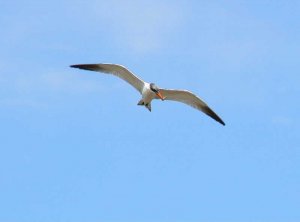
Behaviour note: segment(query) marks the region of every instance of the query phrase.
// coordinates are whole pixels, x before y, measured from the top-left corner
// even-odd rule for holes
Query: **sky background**
[[[210,222],[295,222],[300,221],[300,97],[300,1],[284,0],[174,1],[100,0],[83,1],[79,0],[25,1],[12,0],[0,2],[0,210],[0,221],[6,222],[63,221],[81,222],[85,221],[98,222],[197,222],[201,221]],[[198,111],[179,103],[153,101],[151,114],[144,108],[136,105],[141,96],[124,82],[112,76],[68,68],[77,63],[116,63],[124,65],[146,81],[153,82],[162,87],[188,89],[203,98],[226,123],[224,127]]]

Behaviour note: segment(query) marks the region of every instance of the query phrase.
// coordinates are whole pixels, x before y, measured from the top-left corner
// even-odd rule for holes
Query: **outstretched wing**
[[[221,118],[211,109],[209,107],[206,103],[194,94],[188,91],[184,90],[161,89],[160,89],[161,94],[165,97],[165,100],[171,100],[181,102],[191,106],[203,112],[215,120],[223,125],[225,125],[225,124]]]
[[[144,81],[139,78],[133,74],[133,73],[123,66],[115,64],[80,64],[76,65],[72,65],[69,67],[93,71],[101,72],[103,73],[112,74],[124,80],[134,87],[135,88],[141,93],[144,85]]]

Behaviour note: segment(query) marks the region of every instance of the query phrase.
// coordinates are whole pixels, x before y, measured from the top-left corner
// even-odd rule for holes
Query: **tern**
[[[203,112],[224,126],[225,124],[222,119],[201,99],[193,93],[187,90],[167,89],[160,88],[153,83],[149,83],[144,81],[135,75],[125,67],[121,65],[115,64],[101,64],[80,64],[72,65],[69,67],[92,71],[100,72],[114,75],[124,80],[131,85],[142,95],[142,99],[136,104],[144,106],[151,112],[151,101],[154,99],[169,100],[181,102],[186,104],[190,106]]]

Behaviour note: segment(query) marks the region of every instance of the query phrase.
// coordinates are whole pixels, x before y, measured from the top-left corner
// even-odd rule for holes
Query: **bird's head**
[[[166,98],[164,97],[163,96],[160,91],[160,90],[154,83],[150,83],[150,88],[162,101]]]

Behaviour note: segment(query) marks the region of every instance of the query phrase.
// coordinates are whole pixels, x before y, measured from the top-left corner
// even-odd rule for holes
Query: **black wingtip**
[[[212,118],[224,126],[226,125],[221,118],[216,115],[217,116],[211,116]]]
[[[80,65],[70,65],[71,68],[80,68]]]
[[[202,111],[212,118],[216,121],[223,125],[224,127],[225,125],[225,124],[223,120],[211,109],[207,106],[203,108],[202,107]]]
[[[224,126],[226,125],[221,119],[220,123]]]
[[[77,68],[85,70],[94,71],[99,71],[100,68],[98,64],[77,64],[75,65],[70,65],[71,68]]]

